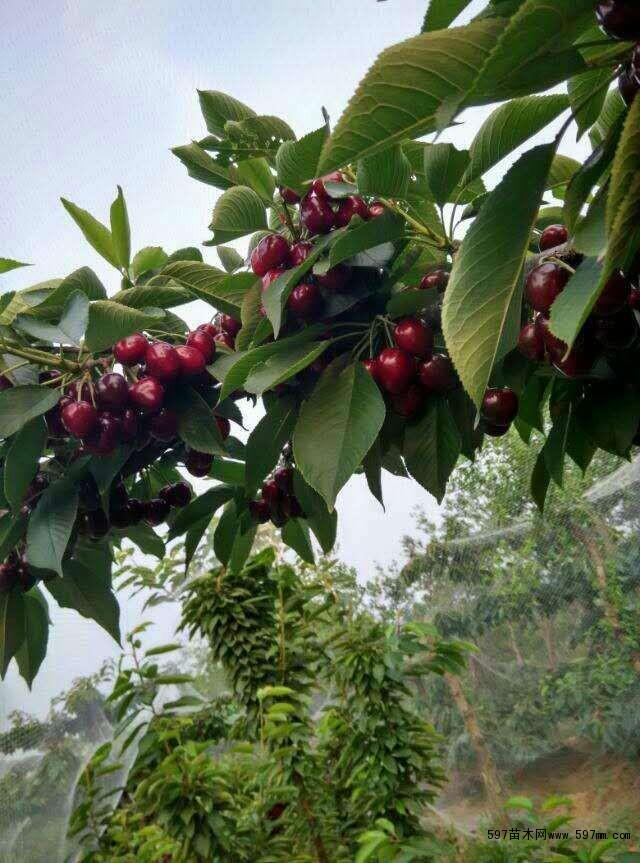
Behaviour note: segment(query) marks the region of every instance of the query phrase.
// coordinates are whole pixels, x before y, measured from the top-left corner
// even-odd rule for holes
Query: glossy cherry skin
[[[286,271],[283,267],[269,270],[262,278],[261,282],[262,288],[261,286],[262,293],[278,278]]]
[[[543,252],[561,245],[567,242],[569,234],[567,229],[562,225],[551,225],[544,230],[541,235],[539,241],[539,250]]]
[[[204,330],[196,330],[188,333],[186,340],[186,346],[197,349],[203,356],[207,364],[211,363],[215,355],[216,345],[214,337]]]
[[[640,41],[640,6],[636,0],[604,0],[596,5],[596,16],[598,23],[608,36],[625,41]]]
[[[280,194],[284,202],[290,205],[294,205],[300,202],[300,195],[292,189],[288,187],[280,187]]]
[[[444,394],[454,389],[458,386],[458,379],[453,365],[451,361],[446,355],[440,354],[435,354],[432,358],[424,362],[420,363],[418,371],[420,381],[424,389],[431,393],[440,394]]]
[[[378,363],[377,358],[370,358],[362,360],[362,364],[364,368],[378,384],[380,384],[379,371]]]
[[[325,182],[343,183],[344,179],[342,173],[339,171],[335,171],[314,180],[311,187],[311,193],[319,197],[330,197],[325,187]]]
[[[484,420],[482,424],[482,429],[484,433],[492,437],[497,438],[504,436],[509,432],[510,427],[509,425],[503,426],[489,422]]]
[[[92,386],[86,381],[82,381],[78,380],[73,382],[67,386],[66,391],[67,395],[73,400],[78,401],[78,400],[92,402]]]
[[[129,398],[131,403],[142,410],[148,412],[153,412],[159,410],[163,404],[165,392],[164,388],[160,381],[153,377],[146,377],[136,382],[129,387]]]
[[[160,411],[152,416],[149,423],[149,429],[152,436],[158,440],[165,442],[169,442],[175,439],[178,433],[178,416],[176,412],[169,408],[162,408]]]
[[[518,339],[518,348],[523,355],[532,362],[539,362],[544,359],[545,349],[544,339],[541,331],[538,325],[534,322],[524,325],[521,330]]]
[[[630,289],[630,285],[622,273],[618,271],[611,276],[605,285],[593,308],[593,313],[600,316],[605,316],[613,314],[619,311],[627,305]]]
[[[98,419],[97,411],[90,402],[84,401],[71,401],[62,408],[61,415],[62,424],[68,433],[77,438],[83,438],[90,434],[95,427]]]
[[[309,283],[301,283],[292,290],[287,302],[288,307],[294,315],[302,320],[311,320],[316,317],[320,309],[322,303],[322,299],[318,288],[315,284]]]
[[[541,314],[536,317],[536,325],[543,339],[544,345],[551,361],[554,362],[561,360],[566,353],[568,347],[566,343],[551,332],[549,319],[545,316]]]
[[[249,502],[249,511],[254,521],[260,524],[265,524],[270,520],[271,516],[270,508],[268,504],[265,500],[254,500]]]
[[[394,411],[401,416],[408,418],[417,414],[422,407],[425,401],[426,394],[423,388],[417,384],[412,384],[404,393],[396,394],[391,396],[391,403]]]
[[[489,388],[485,393],[483,400],[481,412],[484,419],[494,426],[507,426],[511,424],[517,415],[519,403],[516,393],[508,387],[501,388]]]
[[[185,506],[190,502],[192,494],[191,488],[188,483],[183,481],[166,486],[160,490],[159,497],[164,500],[172,507],[181,508]]]
[[[271,509],[277,506],[280,501],[282,494],[279,486],[274,479],[267,479],[262,486],[262,497],[263,499]]]
[[[134,365],[144,361],[147,349],[149,345],[148,341],[142,333],[135,333],[120,340],[114,345],[113,350],[114,357],[116,361],[124,365]]]
[[[290,246],[285,237],[279,234],[275,233],[262,238],[251,254],[250,262],[254,274],[261,277],[265,275],[267,271],[287,264],[289,256]]]
[[[325,234],[330,232],[334,226],[335,222],[334,213],[327,199],[313,194],[309,194],[303,198],[300,205],[300,221],[303,227],[308,231],[310,235]]]
[[[231,428],[229,420],[227,418],[216,415],[215,419],[218,430],[223,441],[229,437]]]
[[[369,206],[368,210],[368,214],[369,218],[376,218],[383,215],[386,211],[385,207],[382,203],[378,202],[374,202]]]
[[[525,290],[526,298],[534,310],[547,314],[556,298],[564,289],[571,275],[570,271],[563,267],[554,263],[548,262],[540,265],[531,271],[526,279]]]
[[[399,348],[417,357],[424,358],[431,356],[433,349],[434,338],[432,330],[415,317],[409,317],[401,320],[396,326],[394,332],[394,341]]]
[[[344,290],[348,285],[351,278],[351,268],[343,264],[339,264],[334,267],[329,269],[324,275],[316,276],[316,280],[320,287],[330,293],[338,293]]]
[[[280,467],[274,473],[273,478],[276,484],[283,494],[293,494],[293,483],[294,473],[292,468],[288,467]]]
[[[129,387],[125,378],[121,375],[117,373],[108,373],[101,376],[98,380],[96,386],[97,399],[100,407],[104,409],[117,410],[124,409],[128,402],[129,394]]]
[[[148,347],[145,357],[146,370],[148,374],[161,381],[167,381],[174,380],[179,374],[181,370],[181,364],[179,356],[174,347],[168,343],[159,341],[152,344]]]
[[[377,365],[378,379],[383,389],[392,394],[399,394],[405,392],[413,381],[416,374],[416,361],[409,353],[398,348],[386,348],[377,356]]]
[[[219,329],[214,323],[210,322],[205,323],[201,324],[195,330],[204,332],[208,335],[215,340],[215,336],[219,333]]]
[[[357,215],[363,220],[369,219],[369,208],[363,199],[355,194],[339,201],[337,213],[335,215],[335,226],[339,228],[344,227],[350,223],[352,218]]]
[[[86,437],[85,442],[85,446],[88,451],[95,455],[108,455],[116,448],[121,441],[122,437],[122,424],[119,416],[108,412],[101,412],[98,416],[96,424],[92,431]]]
[[[0,375],[0,391],[6,390],[12,388],[13,386],[12,382],[4,375]]]
[[[206,361],[204,356],[197,348],[184,345],[175,347],[175,351],[179,358],[180,370],[181,375],[185,377],[195,377],[202,374],[206,368]]]
[[[221,313],[216,318],[219,328],[223,332],[225,332],[234,337],[238,334],[242,326],[241,322],[229,314]]]
[[[158,526],[165,522],[170,512],[170,507],[168,503],[160,498],[155,498],[148,501],[144,502],[144,518],[150,526]]]
[[[449,279],[449,274],[445,269],[439,268],[424,275],[420,282],[419,288],[422,290],[436,290],[441,293],[445,292]]]
[[[193,450],[188,450],[185,456],[185,467],[190,474],[197,477],[202,477],[207,476],[213,464],[213,455]]]
[[[235,338],[228,333],[220,332],[215,337],[216,345],[222,345],[231,350],[235,350]]]
[[[291,247],[289,259],[291,267],[296,267],[303,263],[313,250],[313,244],[305,241],[299,241]]]

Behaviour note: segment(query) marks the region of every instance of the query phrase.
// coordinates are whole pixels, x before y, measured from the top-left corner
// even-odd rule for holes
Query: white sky
[[[322,104],[336,121],[359,81],[380,50],[419,31],[427,0],[261,0],[183,0],[179,3],[166,0],[66,0],[6,0],[0,5],[2,117],[0,124],[0,255],[32,262],[34,266],[2,276],[0,291],[21,288],[48,278],[63,276],[84,264],[93,267],[112,294],[119,289],[116,273],[91,249],[58,201],[64,195],[105,222],[117,183],[123,186],[129,210],[134,248],[161,244],[167,251],[204,241],[217,190],[190,179],[169,148],[205,134],[195,89],[220,89],[247,103],[259,113],[280,115],[301,135],[320,125]],[[364,480],[355,477],[338,498],[340,555],[366,579],[375,562],[388,563],[400,555],[400,539],[412,526],[411,510],[420,505],[436,515],[436,502],[414,482],[385,476],[386,514],[369,495]],[[52,608],[54,622],[48,655],[31,695],[12,669],[0,690],[0,722],[14,708],[41,712],[56,693],[78,675],[90,672],[118,648],[97,626],[74,613]],[[447,135],[458,147],[467,146],[488,111],[483,109],[465,114],[466,123]],[[123,606],[123,633],[139,620],[138,606],[130,603]],[[171,638],[173,617],[161,618],[157,638]],[[587,150],[567,139],[564,152],[579,159]],[[206,316],[196,304],[183,315],[194,324]],[[461,22],[486,4],[475,0]],[[203,249],[205,260],[217,264],[215,250]],[[505,165],[493,172],[497,180]]]

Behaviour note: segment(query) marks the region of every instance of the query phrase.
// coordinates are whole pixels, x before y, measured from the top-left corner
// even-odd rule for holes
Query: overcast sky
[[[169,149],[206,133],[195,89],[218,89],[234,95],[261,114],[279,114],[301,135],[320,125],[323,104],[335,122],[368,67],[383,48],[417,33],[426,7],[426,0],[260,0],[136,0],[70,0],[6,0],[0,5],[2,113],[0,128],[0,255],[31,262],[35,265],[1,277],[0,291],[25,287],[44,279],[63,276],[85,264],[95,269],[111,294],[119,289],[117,275],[87,244],[58,201],[63,195],[106,222],[117,184],[122,184],[128,204],[134,249],[161,244],[167,251],[204,241],[217,190],[190,179]],[[386,513],[369,495],[363,481],[354,478],[338,499],[340,556],[366,578],[377,562],[385,564],[400,556],[400,538],[411,526],[413,508],[420,506],[437,515],[436,502],[414,482],[387,477],[385,481]],[[31,694],[12,671],[0,689],[0,724],[12,708],[41,711],[49,699],[76,676],[96,669],[101,659],[118,649],[101,630],[75,613],[54,608],[49,653]],[[447,136],[460,147],[468,145],[488,110],[483,108],[465,115],[465,123]],[[138,605],[129,603],[123,607],[123,632],[138,622]],[[195,304],[183,315],[194,324],[205,318],[206,311]],[[563,151],[578,158],[586,151],[569,140]],[[165,617],[160,637],[170,637],[173,618]],[[205,261],[218,263],[214,249],[203,249]],[[476,0],[462,20],[485,4]]]

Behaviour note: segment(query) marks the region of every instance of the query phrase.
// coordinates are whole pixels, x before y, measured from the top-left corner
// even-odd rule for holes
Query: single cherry
[[[302,320],[310,320],[314,318],[320,310],[322,299],[317,286],[311,283],[301,283],[292,290],[287,303],[288,307],[294,315]]]
[[[421,280],[419,286],[420,290],[436,290],[440,293],[443,293],[446,289],[449,279],[449,273],[442,268],[438,268],[424,275]]]
[[[178,356],[181,375],[185,377],[194,377],[203,373],[206,368],[206,361],[204,356],[197,348],[184,345],[180,345],[175,348],[175,352]]]
[[[501,388],[489,388],[485,393],[483,400],[481,412],[484,419],[496,426],[509,426],[517,416],[519,403],[516,393],[511,389],[507,387]]]
[[[291,247],[289,259],[291,267],[296,267],[303,263],[313,250],[313,244],[305,241],[299,241]]]
[[[440,354],[435,354],[432,358],[424,362],[420,363],[418,372],[420,381],[423,387],[429,392],[440,394],[444,394],[454,389],[458,386],[458,379],[453,365],[450,359],[446,355]]]
[[[507,434],[510,428],[509,425],[504,426],[492,423],[484,420],[481,427],[483,432],[491,437],[498,438]]]
[[[385,348],[377,357],[378,378],[383,388],[391,394],[397,394],[405,392],[409,387],[416,375],[416,363],[414,357],[405,351],[398,348]]]
[[[158,526],[165,522],[170,512],[170,507],[168,503],[160,498],[155,498],[144,502],[144,518],[150,526]]]
[[[160,341],[152,344],[148,347],[145,357],[146,369],[147,373],[161,381],[169,381],[175,379],[179,374],[181,370],[181,362],[178,354],[173,346],[165,342]]]
[[[197,477],[202,477],[207,476],[213,464],[213,456],[207,453],[203,453],[196,450],[189,449],[186,453],[185,458],[185,467],[190,474]]]
[[[383,215],[386,211],[385,207],[382,203],[378,202],[373,202],[368,209],[368,214],[369,218],[376,218]]]
[[[415,317],[402,319],[396,326],[394,332],[394,341],[399,348],[417,357],[425,358],[431,355],[433,350],[434,337],[432,330]]]
[[[552,262],[546,262],[533,269],[528,275],[525,286],[525,293],[528,301],[534,310],[547,314],[556,298],[564,289],[571,275],[568,269]]]
[[[630,289],[630,285],[621,272],[617,270],[609,279],[606,283],[593,308],[593,313],[600,316],[605,316],[613,314],[619,311],[627,305]]]
[[[262,498],[268,505],[272,509],[277,506],[281,498],[282,493],[279,486],[275,480],[276,479],[267,479],[262,486]]]
[[[260,524],[265,524],[270,520],[271,516],[270,508],[268,504],[265,500],[253,500],[248,503],[249,511],[254,521]]]
[[[263,237],[253,251],[250,260],[252,269],[255,275],[260,276],[264,276],[268,270],[285,265],[288,261],[290,247],[288,242],[284,236],[276,233]]]
[[[396,394],[391,396],[391,403],[394,411],[401,416],[407,418],[411,417],[418,413],[424,404],[426,394],[423,388],[417,384],[411,384],[405,393]]]
[[[61,413],[62,424],[68,433],[77,438],[84,438],[95,428],[98,418],[97,411],[90,402],[84,401],[72,401],[63,407]]]
[[[195,330],[204,332],[208,335],[213,339],[215,339],[215,337],[219,332],[218,328],[214,323],[210,322],[205,323],[201,324]]]
[[[207,364],[211,363],[215,355],[216,344],[213,336],[203,330],[196,330],[188,333],[186,340],[186,346],[197,349],[203,356]]]
[[[294,476],[293,469],[289,467],[281,467],[274,472],[273,479],[278,487],[282,492],[284,494],[293,494],[293,478]]]
[[[119,416],[109,412],[103,411],[98,414],[96,425],[86,438],[85,443],[86,449],[94,455],[107,455],[114,451],[122,439],[122,424]]]
[[[234,337],[238,334],[242,326],[241,322],[229,314],[221,313],[216,318],[220,330]]]
[[[349,224],[354,216],[358,216],[363,220],[369,219],[369,209],[363,198],[353,195],[339,201],[337,213],[335,215],[335,224],[337,228],[344,227]]]
[[[626,41],[640,41],[640,6],[636,0],[604,0],[596,5],[596,16],[598,23],[607,35],[615,39]]]
[[[169,408],[162,408],[160,411],[152,416],[149,423],[149,431],[154,438],[163,442],[169,442],[175,439],[178,433],[178,416],[176,412]]]
[[[130,402],[146,412],[154,412],[161,408],[165,396],[164,388],[158,379],[151,377],[145,377],[131,385],[129,389],[129,396]]]
[[[312,235],[329,233],[334,226],[334,213],[327,199],[313,194],[309,194],[302,199],[300,207],[300,221],[302,226]]]
[[[549,318],[544,315],[540,314],[536,318],[536,325],[543,339],[544,345],[551,361],[555,362],[561,359],[566,354],[568,346],[565,342],[553,334],[550,328]]]
[[[361,361],[364,368],[378,384],[380,384],[379,371],[378,363],[377,358],[368,358]]]
[[[314,180],[311,187],[311,193],[321,198],[324,197],[326,198],[330,196],[325,187],[325,182],[342,183],[344,180],[342,173],[339,171],[335,171]]]
[[[521,330],[518,339],[518,348],[523,355],[532,362],[539,362],[544,359],[545,347],[543,335],[538,325],[534,322],[524,325]]]
[[[101,376],[98,380],[96,386],[97,399],[100,407],[104,409],[119,410],[123,409],[127,405],[129,394],[129,387],[125,378],[121,375],[117,373],[108,373]]]
[[[192,494],[191,488],[188,483],[182,481],[177,483],[166,486],[161,489],[159,493],[159,497],[164,500],[172,507],[181,508],[185,506],[190,502]]]
[[[569,234],[567,229],[562,225],[557,224],[547,227],[542,233],[539,240],[539,250],[543,252],[561,245],[567,242]]]
[[[134,365],[144,361],[147,349],[149,345],[148,341],[142,333],[135,333],[116,342],[113,348],[113,354],[116,361],[124,365]]]
[[[325,290],[330,293],[338,293],[344,290],[347,286],[351,277],[351,268],[343,264],[339,264],[334,267],[329,269],[325,274],[316,277],[317,283]]]

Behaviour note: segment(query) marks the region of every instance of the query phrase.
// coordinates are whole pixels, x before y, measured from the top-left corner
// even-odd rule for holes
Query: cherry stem
[[[39,365],[56,369],[63,369],[67,371],[79,371],[81,367],[79,363],[61,358],[49,353],[32,348],[27,349],[2,339],[0,343],[2,350],[9,354],[17,356]]]

